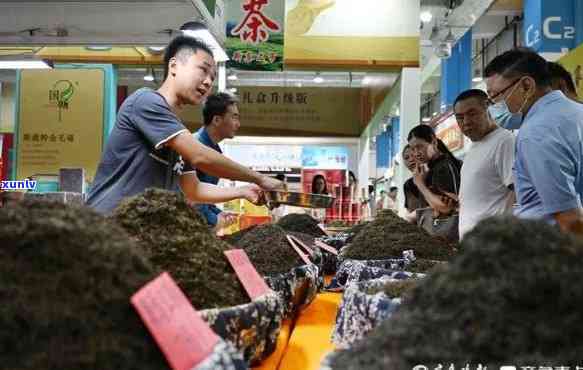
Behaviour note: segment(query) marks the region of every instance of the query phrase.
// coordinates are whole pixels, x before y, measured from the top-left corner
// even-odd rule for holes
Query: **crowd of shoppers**
[[[560,64],[549,62],[528,48],[518,48],[503,53],[492,60],[485,69],[487,91],[473,89],[462,92],[454,102],[453,111],[461,131],[472,143],[462,162],[456,158],[428,125],[420,125],[413,128],[408,135],[408,144],[402,151],[403,162],[412,174],[403,187],[405,198],[405,218],[432,233],[454,240],[461,238],[483,219],[496,215],[511,214],[523,218],[544,220],[567,232],[583,233],[583,104],[579,102],[571,75]]]

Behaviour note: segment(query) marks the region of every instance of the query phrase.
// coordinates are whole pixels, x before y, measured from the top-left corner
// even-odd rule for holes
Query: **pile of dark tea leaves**
[[[162,270],[168,271],[192,303],[196,309],[204,309],[226,307],[249,302],[249,298],[223,252],[231,248],[228,244],[216,237],[200,214],[192,207],[187,204],[181,194],[158,189],[148,189],[142,194],[124,200],[113,213],[112,218],[132,236],[136,239],[153,265]]]
[[[288,232],[297,232],[306,234],[310,235],[314,237],[320,237],[326,235],[318,225],[318,221],[312,217],[306,214],[296,214],[292,213],[285,216],[280,219],[276,224],[281,227]]]
[[[390,298],[398,298],[402,297],[413,289],[418,283],[418,279],[408,279],[406,280],[400,280],[387,282],[386,284],[380,286],[370,287],[367,290],[367,294],[374,294],[382,292],[386,294]]]
[[[342,253],[344,258],[363,260],[402,258],[402,252],[406,250],[414,250],[416,258],[440,260],[448,260],[456,254],[457,247],[440,238],[431,236],[422,229],[402,219],[391,211],[382,211],[375,220],[367,224],[354,238],[349,245],[344,248]]]
[[[469,363],[497,366],[511,364],[517,366],[579,366],[583,358],[583,316],[580,311],[583,302],[583,239],[560,232],[558,228],[542,222],[521,220],[513,218],[491,218],[481,222],[462,241],[462,253],[444,268],[439,268],[419,283],[392,317],[373,330],[369,336],[349,350],[339,353],[333,360],[334,369],[370,370],[411,368],[418,364],[452,363],[459,367]]]
[[[236,248],[240,248],[245,250],[249,258],[260,274],[267,275],[286,273],[295,267],[300,266],[305,264],[289,243],[286,237],[287,232],[278,225],[270,224],[263,224],[257,226],[243,236],[235,245]],[[310,237],[303,234],[293,233],[289,233],[292,235],[301,236],[300,241],[309,240]]]
[[[159,274],[123,230],[88,208],[36,200],[26,201],[7,208],[0,208],[0,296],[3,302],[0,306],[0,367],[13,370],[84,369],[100,370],[105,369],[168,369],[166,361],[135,310],[130,303],[131,296]]]

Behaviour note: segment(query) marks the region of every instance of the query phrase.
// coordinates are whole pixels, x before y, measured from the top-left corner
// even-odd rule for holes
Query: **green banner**
[[[278,71],[283,69],[283,38],[285,3],[281,0],[225,0],[226,26],[226,46],[229,57],[228,67],[245,70]]]

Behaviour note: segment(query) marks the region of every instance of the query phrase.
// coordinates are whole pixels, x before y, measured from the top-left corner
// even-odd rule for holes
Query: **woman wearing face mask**
[[[428,203],[415,184],[412,176],[403,184],[403,192],[405,199],[405,207],[406,211],[405,215],[405,219],[412,223],[416,223],[417,219],[416,210],[427,207]],[[414,173],[417,163],[417,162],[410,146],[407,143],[402,152],[402,156],[404,164],[411,173]]]
[[[413,181],[427,202],[430,209],[423,212],[418,212],[418,224],[432,234],[443,236],[455,242],[458,238],[458,226],[455,217],[457,209],[457,200],[460,184],[460,173],[462,162],[453,156],[453,155],[441,140],[437,138],[431,127],[423,124],[415,127],[409,132],[408,142],[417,164],[413,172]]]

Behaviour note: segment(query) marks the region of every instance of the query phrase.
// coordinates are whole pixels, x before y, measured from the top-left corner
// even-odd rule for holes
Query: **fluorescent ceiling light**
[[[213,52],[213,55],[216,62],[225,62],[229,60],[228,56],[222,47],[204,24],[200,22],[192,21],[194,22],[188,22],[181,26],[180,30],[187,36],[199,39],[209,46]]]
[[[48,69],[52,68],[52,65],[42,60],[33,60],[27,59],[29,60],[0,60],[0,69]]]
[[[431,12],[429,11],[424,11],[420,13],[420,19],[423,23],[427,23],[431,22],[432,18],[433,17]]]
[[[85,47],[87,50],[96,51],[108,51],[112,49],[112,46],[106,45],[90,45]]]
[[[484,79],[480,76],[477,76],[473,78],[472,81],[475,82],[482,82],[483,80]]]
[[[165,46],[147,46],[147,49],[150,53],[155,54],[160,54],[165,50]]]
[[[429,117],[423,117],[422,120],[422,122],[428,122],[432,119]]]

